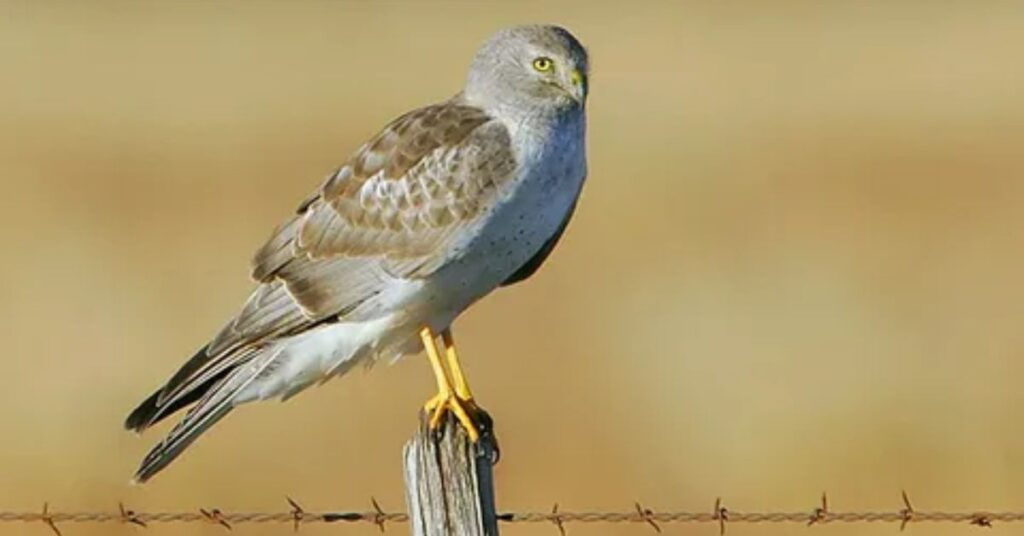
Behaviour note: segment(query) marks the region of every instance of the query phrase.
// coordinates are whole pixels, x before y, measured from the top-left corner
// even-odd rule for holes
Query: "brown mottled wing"
[[[336,315],[371,297],[387,278],[419,278],[431,274],[449,258],[452,239],[478,219],[494,197],[513,177],[515,165],[506,129],[477,108],[450,103],[420,109],[395,121],[360,149],[354,157],[327,180],[317,198],[311,201],[296,222],[286,225],[255,258],[253,276],[261,280],[278,279],[284,281],[288,292],[308,315]]]
[[[160,402],[166,404],[246,358],[245,348],[297,331],[328,318],[349,315],[382,291],[385,282],[394,277],[410,279],[426,277],[445,264],[462,232],[470,230],[498,194],[511,183],[516,167],[507,130],[479,109],[452,101],[416,110],[395,120],[357,151],[340,169],[330,175],[317,193],[301,205],[298,213],[278,228],[253,259],[252,277],[260,283],[240,313],[164,387]]]

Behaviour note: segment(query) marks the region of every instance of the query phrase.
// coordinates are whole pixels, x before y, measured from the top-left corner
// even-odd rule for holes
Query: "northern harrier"
[[[475,441],[479,437],[472,394],[461,370],[450,326],[461,312],[496,288],[523,280],[533,274],[550,253],[570,220],[586,175],[585,140],[588,60],[586,51],[573,35],[561,27],[534,25],[501,30],[481,47],[472,63],[463,90],[450,99],[403,114],[364,144],[310,196],[255,254],[250,275],[258,284],[239,314],[126,419],[125,427],[140,432],[182,408],[189,408],[182,419],[144,459],[134,479],[144,482],[172,461],[203,432],[241,403],[272,398],[287,399],[313,384],[340,375],[366,360],[393,360],[425,347],[439,390],[426,404],[434,427],[451,410]]]

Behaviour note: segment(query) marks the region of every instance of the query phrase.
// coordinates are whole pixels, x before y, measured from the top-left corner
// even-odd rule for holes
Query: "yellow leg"
[[[451,378],[456,395],[464,401],[472,401],[473,397],[472,393],[463,373],[456,349],[452,333],[450,327],[442,332],[442,337],[446,350],[446,359]]]
[[[441,360],[440,354],[436,345],[434,333],[427,327],[420,331],[420,336],[432,368],[438,387],[438,393],[425,404],[424,409],[431,414],[429,425],[431,429],[437,429],[441,424],[445,415],[450,411],[463,426],[471,440],[475,443],[479,439],[480,435],[477,425],[471,416],[469,411],[475,411],[475,406],[469,398],[462,398],[458,395],[458,391],[452,387],[452,381]],[[458,372],[459,384],[465,387],[464,392],[469,392],[460,368]],[[453,352],[446,352],[446,357],[451,361]],[[450,332],[445,339],[450,340]],[[454,362],[458,364],[457,355]]]
[[[424,328],[420,333],[421,340],[425,350],[437,383],[438,393],[434,400],[448,396],[452,393],[451,382],[442,363],[435,342],[435,337],[432,331],[428,328]],[[428,406],[432,403],[428,401]]]

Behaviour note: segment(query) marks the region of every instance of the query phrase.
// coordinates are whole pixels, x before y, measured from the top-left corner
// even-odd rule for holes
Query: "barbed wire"
[[[728,525],[742,523],[797,523],[809,526],[833,523],[897,523],[901,532],[910,523],[959,523],[990,528],[996,523],[1024,522],[1024,512],[977,512],[917,511],[904,491],[901,508],[892,511],[834,511],[830,509],[827,494],[822,494],[820,504],[807,511],[781,512],[742,512],[727,509],[720,498],[716,499],[712,510],[703,512],[655,511],[635,502],[632,509],[617,512],[611,511],[574,512],[560,510],[557,503],[550,510],[539,512],[508,512],[498,514],[498,521],[505,523],[549,523],[565,536],[568,524],[611,523],[644,523],[660,534],[662,525],[680,523],[714,523],[718,525],[720,534],[724,535]],[[226,512],[216,508],[203,508],[188,512],[146,512],[133,510],[119,502],[117,511],[103,512],[65,512],[51,511],[47,502],[39,512],[0,512],[0,523],[24,522],[45,524],[55,535],[64,536],[59,525],[74,523],[122,523],[144,528],[160,523],[211,523],[230,530],[237,524],[290,523],[296,532],[306,523],[372,523],[384,532],[389,524],[408,522],[408,514],[385,511],[375,499],[371,498],[372,510],[360,512],[308,512],[293,499],[285,497],[290,510],[277,512]]]

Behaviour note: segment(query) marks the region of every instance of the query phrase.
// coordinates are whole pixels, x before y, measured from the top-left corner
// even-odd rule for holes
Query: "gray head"
[[[544,25],[527,25],[500,30],[479,49],[472,63],[463,94],[467,100],[486,109],[502,108],[517,111],[532,111],[540,108],[555,111],[582,107],[586,99],[589,69],[587,53],[578,40],[568,31],[561,27]]]

